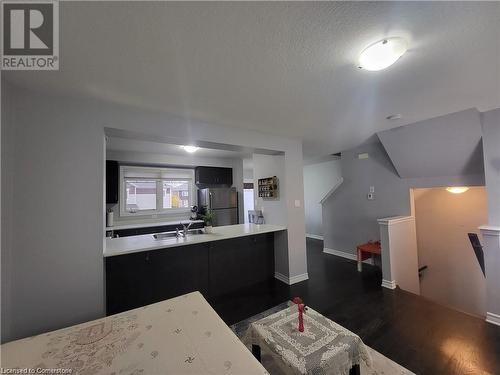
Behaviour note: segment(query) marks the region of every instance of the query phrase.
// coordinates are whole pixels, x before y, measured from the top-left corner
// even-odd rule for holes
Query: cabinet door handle
[[[146,254],[145,259],[147,261],[149,261],[149,254]]]

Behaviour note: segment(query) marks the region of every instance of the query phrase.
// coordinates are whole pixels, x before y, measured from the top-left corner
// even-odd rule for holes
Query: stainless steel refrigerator
[[[213,226],[218,226],[238,224],[238,198],[236,188],[206,188],[198,190],[198,205],[200,213],[204,213],[208,210],[211,210],[215,216]]]

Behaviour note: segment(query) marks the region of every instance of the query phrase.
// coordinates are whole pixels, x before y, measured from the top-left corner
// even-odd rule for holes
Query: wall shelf
[[[263,178],[258,180],[258,196],[265,199],[277,199],[279,195],[279,189],[278,178],[275,176],[271,177]]]

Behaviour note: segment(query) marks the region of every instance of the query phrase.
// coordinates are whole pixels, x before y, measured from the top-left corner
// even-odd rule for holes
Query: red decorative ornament
[[[298,328],[299,332],[304,332],[303,315],[305,309],[305,305],[303,303],[302,299],[299,297],[295,297],[293,300],[294,303],[297,304],[298,308]]]

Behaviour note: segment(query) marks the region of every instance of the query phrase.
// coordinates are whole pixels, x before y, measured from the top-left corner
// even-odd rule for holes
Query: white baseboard
[[[352,260],[357,261],[357,255],[352,253],[349,253],[341,251],[328,248],[325,247],[323,250],[324,253],[341,257]],[[365,260],[362,262],[365,263],[372,265],[374,264],[373,260],[370,258]]]
[[[275,278],[287,284],[287,285],[291,285],[302,281],[308,280],[308,273],[306,273],[299,275],[291,277],[286,276],[278,272],[275,272]]]
[[[328,248],[324,247],[323,252],[329,254],[338,256],[356,261],[357,259],[357,258],[356,254],[349,253],[341,251]]]
[[[288,277],[278,272],[275,272],[275,273],[274,277],[279,280],[289,285],[289,281]]]
[[[500,315],[494,313],[488,312],[486,314],[486,321],[489,323],[494,324],[500,326]]]
[[[302,274],[289,278],[289,283],[290,285],[307,280],[308,280],[308,273],[303,273],[305,274]]]
[[[396,289],[396,285],[397,285],[395,280],[387,280],[383,279],[382,282],[381,286],[392,290]]]
[[[324,240],[324,237],[320,235],[310,234],[306,233],[306,237],[319,240]]]

